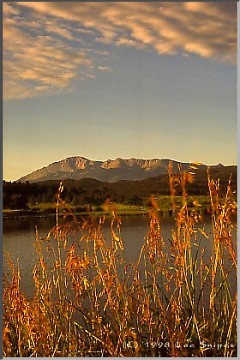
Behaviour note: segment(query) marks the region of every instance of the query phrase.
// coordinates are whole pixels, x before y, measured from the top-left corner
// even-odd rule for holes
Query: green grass
[[[25,216],[29,214],[30,216],[32,212],[38,212],[42,214],[55,213],[56,205],[55,203],[41,203],[33,205],[29,205],[29,210],[18,210],[4,209],[2,214],[9,215],[13,215],[17,213],[23,211]],[[130,215],[147,214],[151,208],[150,204],[146,205],[129,205],[117,203],[114,203],[115,208],[119,215]],[[211,203],[209,196],[199,195],[195,196],[188,196],[187,201],[189,208],[194,207],[192,203],[196,200],[199,205],[198,209],[201,211],[205,211],[206,208],[210,208]],[[167,213],[172,210],[172,206],[171,197],[168,195],[155,196],[158,206],[160,213]],[[90,212],[87,209],[89,205],[84,204],[80,206],[87,210],[79,211],[79,206],[75,206],[71,204],[64,204],[64,208],[70,209],[77,214],[87,214]],[[91,205],[91,212],[97,215],[105,215],[109,214],[109,210],[104,210],[104,205],[101,206]],[[176,196],[175,199],[176,204],[179,208],[181,205],[181,196]]]
[[[211,205],[211,200],[209,196],[201,195],[189,195],[187,198],[187,203],[189,208],[190,208],[194,207],[193,203],[194,201],[200,204],[199,208],[201,208],[205,210],[206,207]],[[172,209],[172,205],[171,198],[169,195],[161,195],[156,197],[157,202],[161,211],[168,211]],[[176,205],[180,207],[182,203],[182,197],[180,196],[175,196],[175,201]]]
[[[32,205],[31,205],[28,207],[32,210],[37,210],[44,211],[50,209],[56,209],[56,204],[51,202],[52,203],[45,202],[47,203],[43,203]]]

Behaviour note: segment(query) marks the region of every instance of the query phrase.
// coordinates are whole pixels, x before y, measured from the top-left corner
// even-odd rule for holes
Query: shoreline
[[[15,210],[9,211],[11,210],[3,211],[3,220],[15,220],[19,219],[38,218],[47,218],[51,217],[56,216],[56,212],[45,212],[41,211],[23,210]],[[148,207],[148,209],[132,211],[122,210],[115,211],[117,216],[148,216],[152,209]],[[90,215],[94,217],[104,216],[109,217],[113,216],[110,211],[88,211],[83,212],[73,212],[75,216],[86,216]],[[171,208],[167,210],[157,210],[159,216],[166,218],[173,217],[174,212]],[[194,210],[202,215],[210,215],[209,211],[205,208]],[[63,212],[62,214],[60,211],[59,216],[61,218],[68,216],[71,216],[71,213]],[[189,210],[193,210],[190,207]]]

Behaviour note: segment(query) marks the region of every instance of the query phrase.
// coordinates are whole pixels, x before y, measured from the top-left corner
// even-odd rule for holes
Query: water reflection
[[[14,260],[19,259],[19,263],[21,272],[21,285],[22,289],[28,296],[32,294],[34,286],[32,275],[32,271],[37,258],[36,252],[34,246],[36,226],[39,232],[39,237],[43,238],[47,236],[48,232],[55,224],[55,216],[50,216],[45,218],[8,219],[4,219],[3,228],[4,235],[3,238],[3,249],[5,253],[8,252]],[[121,233],[124,245],[124,250],[123,254],[127,263],[135,262],[138,258],[140,250],[145,241],[148,230],[149,220],[148,216],[127,216],[122,218]],[[209,261],[212,247],[212,234],[211,221],[210,217],[206,217],[198,227],[204,228],[210,239],[201,236],[201,247],[205,249],[205,261]],[[174,228],[174,222],[173,218],[163,218],[161,221],[161,231],[166,243],[166,251],[168,251],[170,245],[171,235]],[[110,221],[108,218],[103,228],[103,233],[107,241],[110,243],[111,239]],[[70,240],[77,241],[80,237],[78,233],[75,233]],[[231,281],[235,289],[236,283],[235,274],[233,273]],[[236,230],[234,233],[234,243],[236,240]],[[4,270],[6,270],[6,260],[4,260]],[[200,241],[199,233],[198,235],[197,242]]]

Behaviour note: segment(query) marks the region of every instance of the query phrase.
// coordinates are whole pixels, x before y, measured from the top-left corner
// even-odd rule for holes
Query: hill
[[[173,167],[173,171],[177,173],[180,163],[184,171],[189,168],[189,163],[181,163],[180,162],[168,159],[135,159],[137,158],[126,159],[118,158],[113,160],[109,159],[105,161],[93,161],[80,156],[75,156],[56,162],[35,171],[19,179],[18,181],[25,182],[25,181],[36,182],[50,180],[56,180],[73,179],[77,180],[85,178],[90,178],[102,181],[113,182],[124,180],[142,180],[147,178],[154,177],[168,173],[168,167],[169,161],[172,161]]]

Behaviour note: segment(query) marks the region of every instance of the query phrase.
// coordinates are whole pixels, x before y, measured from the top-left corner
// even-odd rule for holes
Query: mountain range
[[[174,160],[166,159],[138,159],[134,158],[126,159],[118,158],[113,160],[109,159],[105,161],[95,161],[79,156],[75,156],[64,159],[37,170],[19,179],[18,181],[25,182],[27,181],[32,182],[39,182],[49,180],[58,180],[73,179],[77,180],[85,178],[90,178],[102,181],[113,182],[124,180],[141,180],[156,176],[163,175],[168,173],[168,166],[170,161],[172,162],[173,172],[178,172],[180,164],[183,170],[188,170],[191,163],[182,163]],[[220,164],[212,166],[214,168],[224,168],[224,166]],[[205,168],[205,165],[201,165],[197,168]]]

